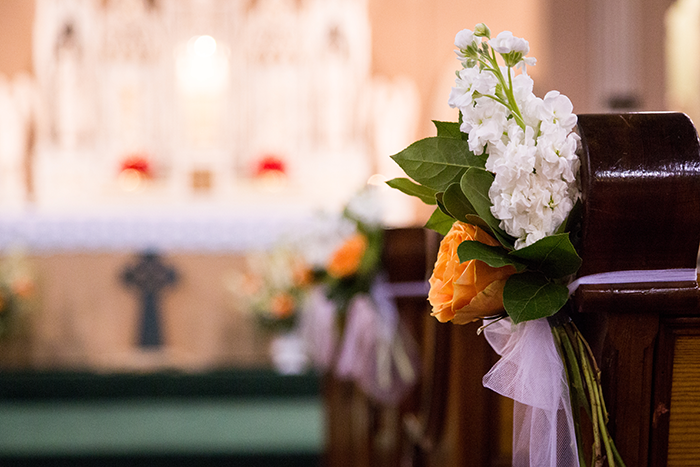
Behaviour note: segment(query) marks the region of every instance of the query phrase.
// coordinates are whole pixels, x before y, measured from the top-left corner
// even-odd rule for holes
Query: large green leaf
[[[453,217],[450,213],[445,206],[443,201],[444,193],[445,192],[437,192],[435,198],[436,203],[439,210],[444,214],[450,217]]]
[[[453,138],[462,139],[462,133],[460,130],[460,124],[457,122],[446,122],[433,120],[433,124],[436,126],[437,132],[437,136],[442,137],[449,137]]]
[[[451,184],[459,181],[467,168],[483,166],[483,160],[474,155],[470,150],[466,141],[450,137],[430,137],[415,142],[405,149],[392,157],[408,176],[420,184],[438,191],[443,191]]]
[[[471,204],[462,191],[459,184],[455,183],[447,188],[443,194],[441,200],[442,205],[449,215],[463,222],[478,226],[490,233],[493,233],[487,223],[480,218]]]
[[[538,270],[551,279],[561,278],[576,273],[582,263],[581,259],[570,241],[568,232],[545,237],[533,244],[519,250],[511,251],[511,255],[529,262],[532,269]]]
[[[456,219],[460,220],[469,215],[477,215],[476,211],[462,191],[459,183],[452,183],[444,192],[442,201],[448,210]]]
[[[407,178],[394,178],[386,182],[389,186],[398,190],[408,195],[417,197],[426,204],[432,205],[436,204],[435,195],[436,191],[430,188],[418,184]]]
[[[460,185],[461,189],[481,219],[490,227],[493,234],[502,245],[508,249],[513,249],[514,239],[501,229],[499,226],[500,221],[494,217],[490,210],[491,206],[491,201],[488,195],[489,189],[494,180],[494,175],[486,170],[474,167],[470,167],[464,173],[460,181]]]
[[[433,213],[426,223],[424,227],[434,230],[442,235],[446,235],[449,231],[456,219],[454,219],[443,212],[437,207]]]
[[[526,265],[509,255],[507,250],[500,246],[492,246],[481,243],[477,241],[468,240],[461,243],[458,247],[457,251],[460,262],[464,262],[474,259],[482,261],[492,267],[497,268],[507,266],[514,266],[518,272],[525,270]]]
[[[503,301],[504,307],[511,319],[515,323],[551,316],[561,309],[568,300],[568,291],[567,287],[550,281],[541,273],[529,271],[511,276],[506,282],[503,293]]]

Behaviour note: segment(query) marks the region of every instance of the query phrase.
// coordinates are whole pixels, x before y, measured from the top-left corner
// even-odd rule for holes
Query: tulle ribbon
[[[484,329],[485,338],[501,358],[483,378],[483,385],[506,397],[514,399],[513,467],[546,467],[579,466],[574,425],[565,370],[546,319],[533,320],[514,325],[506,318],[490,325]]]
[[[303,309],[300,315],[299,332],[313,366],[323,372],[327,371],[332,367],[334,360],[339,338],[339,332],[336,320],[336,305],[328,299],[325,287],[320,286],[312,289],[304,302]]]
[[[370,294],[357,294],[349,306],[345,332],[336,367],[336,375],[340,378],[352,379],[365,394],[377,402],[388,405],[397,405],[417,382],[419,355],[418,347],[413,338],[401,324],[394,300],[394,296],[418,292],[419,295],[425,284],[421,284],[414,289],[406,284],[399,285],[386,283],[380,276],[372,285]]]
[[[369,294],[357,294],[352,300],[348,308],[342,340],[338,333],[335,304],[326,298],[325,289],[319,288],[313,292],[302,315],[301,332],[314,365],[323,371],[333,370],[338,378],[354,381],[367,396],[380,403],[391,405],[398,404],[417,381],[420,357],[417,343],[401,324],[394,299],[400,296],[427,296],[428,284],[423,282],[389,283],[379,276],[373,284]]]
[[[513,467],[563,466],[579,466],[574,424],[565,369],[555,344],[549,322],[543,318],[514,325],[508,318],[495,322],[489,322],[484,331],[486,339],[501,358],[483,378],[483,385],[514,401]],[[679,269],[619,271],[581,277],[569,285],[569,293],[573,294],[580,284],[622,284],[696,281],[697,269]]]

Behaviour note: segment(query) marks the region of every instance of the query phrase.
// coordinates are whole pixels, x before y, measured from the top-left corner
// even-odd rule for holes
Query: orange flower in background
[[[293,296],[288,293],[278,293],[271,299],[270,306],[270,311],[273,316],[280,319],[288,317],[292,315],[295,309],[295,301]]]
[[[15,279],[11,284],[11,291],[21,298],[28,298],[32,296],[34,292],[35,286],[34,282],[30,277],[22,276]]]
[[[336,278],[342,278],[350,276],[355,273],[358,269],[368,245],[368,240],[364,234],[356,233],[345,241],[333,254],[327,269],[329,275]]]
[[[441,322],[451,321],[457,324],[465,324],[503,311],[502,293],[506,280],[517,271],[511,266],[494,268],[479,260],[472,260],[460,263],[457,252],[458,247],[464,240],[475,240],[490,246],[499,246],[498,242],[479,227],[457,221],[441,242],[436,263],[430,281],[429,301],[433,310],[431,314]]]
[[[313,281],[313,270],[306,265],[305,263],[301,262],[297,262],[293,267],[292,273],[294,286],[298,287],[303,288],[310,285]]]

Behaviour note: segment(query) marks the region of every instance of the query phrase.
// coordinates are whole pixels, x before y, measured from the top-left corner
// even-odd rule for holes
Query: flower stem
[[[565,365],[567,379],[569,383],[570,394],[569,394],[573,416],[579,463],[581,467],[587,467],[582,443],[580,442],[581,436],[580,407],[585,406],[588,413],[590,413],[587,400],[584,393],[584,389],[579,368],[574,350],[566,330],[561,326],[553,326],[552,330],[557,349]]]
[[[479,60],[486,70],[492,72],[502,86],[506,96],[506,101],[489,96],[503,105],[510,110],[516,121],[524,132],[526,128],[524,120],[513,94],[511,67],[507,67],[508,73],[508,80],[507,84],[497,61],[496,52],[490,47],[488,50],[478,52],[486,58]]]
[[[593,447],[594,451],[594,466],[603,466],[603,459],[601,445],[598,411],[599,404],[593,384],[591,373],[585,353],[581,347],[579,347],[579,356],[582,366],[583,373],[585,378],[588,390],[592,412],[591,420],[593,425],[593,429],[594,443]]]
[[[589,361],[589,356],[584,349],[587,347],[579,333],[577,335],[580,345],[581,357],[589,386],[594,411],[593,415],[594,425],[598,424],[599,436],[599,440],[601,437],[605,447],[608,464],[612,467],[615,465],[615,461],[610,444],[610,436],[606,428],[607,418],[607,413],[604,413],[604,409],[601,403],[602,397],[602,393],[598,377],[598,373],[593,373],[592,366],[596,364]],[[601,451],[600,445],[598,447],[597,453]]]

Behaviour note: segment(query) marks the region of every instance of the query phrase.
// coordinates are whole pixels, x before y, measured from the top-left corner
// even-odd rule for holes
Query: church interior
[[[432,210],[383,183],[403,173],[390,157],[435,130],[432,121],[457,121],[458,113],[447,104],[458,63],[454,54],[455,33],[481,22],[527,39],[538,64],[528,68],[538,96],[554,88],[570,98],[576,114],[672,111],[700,120],[700,0],[519,0],[0,0],[0,289],[17,289],[11,317],[0,316],[0,465],[252,465],[395,466],[402,465],[507,466],[512,455],[512,403],[482,388],[481,377],[498,358],[476,333],[478,325],[436,326],[420,289],[434,260],[437,238],[423,228]],[[410,340],[403,353],[416,384],[397,390],[406,397],[383,404],[352,383],[317,369],[290,335],[262,328],[244,297],[246,273],[280,245],[294,245],[311,266],[322,265],[347,236],[346,207],[369,192],[374,217],[385,235],[381,258],[390,283],[414,287],[394,302]],[[656,441],[656,412],[635,431],[650,443],[617,442],[643,461],[626,465],[662,465],[673,450],[700,456],[692,441],[673,443],[674,418]],[[690,381],[698,381],[697,342],[668,336],[700,335],[700,323],[689,332],[674,320],[633,355],[653,355],[649,375],[663,359],[657,346],[674,346],[676,356],[691,361]],[[673,394],[656,376],[649,377],[655,388],[638,390],[650,403]],[[279,262],[270,276],[295,266]],[[471,369],[462,372],[456,364],[469,360]],[[610,329],[625,328],[610,316]],[[607,352],[602,338],[593,351]]]

